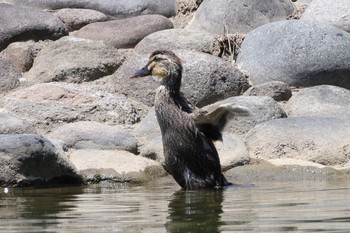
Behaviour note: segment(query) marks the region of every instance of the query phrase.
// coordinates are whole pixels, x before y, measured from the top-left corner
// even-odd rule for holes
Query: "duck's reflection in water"
[[[166,224],[166,229],[168,233],[184,233],[189,232],[194,233],[198,232],[203,233],[207,232],[214,233],[220,232],[219,228],[221,224],[220,217],[222,212],[223,192],[222,190],[207,190],[203,191],[179,191],[173,194],[172,199],[169,204],[169,211],[168,220]]]

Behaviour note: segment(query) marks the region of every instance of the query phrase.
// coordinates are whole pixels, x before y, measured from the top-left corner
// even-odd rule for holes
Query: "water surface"
[[[207,191],[187,192],[179,191],[179,188],[173,181],[137,186],[115,184],[95,185],[79,187],[51,188],[41,189],[2,189],[0,193],[0,232],[121,232],[125,233],[146,232],[190,233],[248,232],[350,232],[350,181],[331,182],[321,181],[257,183],[253,186],[247,185],[239,187],[231,187],[221,191]]]

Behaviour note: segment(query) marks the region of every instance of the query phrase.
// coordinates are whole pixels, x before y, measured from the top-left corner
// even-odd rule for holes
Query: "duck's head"
[[[161,80],[161,84],[167,87],[173,91],[179,91],[181,83],[182,70],[182,66],[181,61],[172,51],[163,50],[159,50],[154,52],[150,55],[149,60],[146,66],[139,70],[129,78],[133,79],[140,77],[149,76],[153,76],[157,77]]]

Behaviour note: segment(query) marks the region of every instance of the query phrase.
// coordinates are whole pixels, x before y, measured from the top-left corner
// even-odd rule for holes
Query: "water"
[[[323,181],[285,182],[258,183],[253,186],[233,187],[220,191],[181,192],[174,181],[170,180],[166,182],[137,186],[114,184],[77,187],[35,189],[2,189],[0,193],[0,232],[121,232],[125,233],[146,232],[155,233],[159,232],[180,233],[189,232],[193,233],[242,232],[350,232],[350,181],[329,182]]]

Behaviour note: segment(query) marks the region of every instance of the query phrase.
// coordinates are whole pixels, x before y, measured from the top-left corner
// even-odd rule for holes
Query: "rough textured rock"
[[[313,0],[292,0],[292,2],[296,5],[304,5],[308,6]]]
[[[0,101],[0,106],[13,113],[32,122],[38,129],[38,131],[44,133],[57,126],[67,123],[79,121],[93,121],[102,122],[113,125],[118,124],[133,124],[140,121],[147,110],[146,106],[140,103],[130,100],[123,96],[118,95],[114,95],[104,91],[81,85],[64,83],[47,83],[34,85],[17,91],[7,95]]]
[[[318,22],[330,24],[346,31],[350,33],[350,1],[338,0],[329,1],[327,0],[313,0],[306,9],[304,13],[301,18],[303,20],[314,21],[318,21]]]
[[[323,85],[302,89],[295,93],[291,99],[287,103],[285,107],[288,116],[324,116],[335,117],[339,118],[350,119],[350,90],[334,86],[326,85]]]
[[[116,49],[107,46],[100,42],[74,38],[66,37],[53,42],[43,48],[38,54],[34,61],[33,67],[29,71],[26,76],[30,82],[37,83],[57,81],[61,81],[79,83],[86,81],[91,81],[114,73],[123,62],[125,58],[123,54]]]
[[[156,118],[155,111],[154,107],[152,107],[147,114],[139,123],[135,125],[134,129],[134,133],[137,138],[139,142],[139,150],[140,156],[148,158],[155,160],[159,162],[164,162],[162,139],[160,129]]]
[[[54,40],[59,38],[68,34],[68,32],[61,20],[60,21],[57,17],[50,13],[46,12],[30,7],[23,7],[0,3],[0,20],[1,24],[0,37],[0,51],[7,47],[6,46],[15,41],[21,41],[33,39],[34,40],[40,40],[49,39]]]
[[[15,88],[19,85],[19,81],[22,76],[21,75],[17,69],[13,66],[11,62],[1,56],[0,57],[0,92],[5,92]]]
[[[241,51],[237,60],[238,66],[249,73],[250,82],[255,85],[271,81],[283,81],[289,85],[300,86],[310,86],[324,84],[330,84],[350,88],[350,34],[342,30],[332,26],[318,23],[299,20],[288,20],[267,24],[256,29],[247,34],[241,47]]]
[[[228,133],[223,133],[223,142],[219,141],[215,142],[215,145],[219,154],[221,166],[224,171],[225,171],[237,166],[241,166],[246,164],[249,163],[250,159],[249,154],[245,145],[241,137],[238,136],[234,134]]]
[[[140,16],[103,22],[92,23],[82,28],[74,34],[74,36],[87,39],[102,41],[106,44],[118,48],[131,48],[133,47],[146,36],[152,33],[162,30],[173,28],[171,21],[165,17],[160,15],[144,15]]]
[[[69,8],[81,8],[97,10],[106,14],[121,17],[126,17],[138,15],[143,14],[160,14],[169,17],[175,15],[176,10],[175,4],[175,0],[135,0],[131,1],[117,0],[49,0],[51,1],[43,0],[33,0],[29,1],[17,0],[6,0],[6,2],[13,4],[32,6],[42,8],[56,10],[54,9]]]
[[[189,101],[200,107],[229,97],[242,94],[249,86],[245,76],[236,68],[221,59],[211,55],[195,51],[175,50],[174,52],[179,56],[182,61],[184,69],[183,73],[181,90]],[[128,57],[127,61],[120,67],[112,77],[115,87],[116,92],[126,95],[131,98],[141,101],[149,106],[153,105],[155,90],[159,86],[159,82],[149,77],[130,80],[127,78],[135,72],[146,65],[148,61],[149,54],[140,55],[135,54],[132,56]]]
[[[2,55],[13,64],[13,65],[17,70],[21,72],[25,72],[29,70],[31,68],[38,50],[37,46],[35,42],[30,40],[31,41],[21,42],[14,42],[9,45],[8,45],[6,49],[2,51]]]
[[[125,129],[120,126],[112,126],[97,122],[89,121],[80,121],[82,122],[77,122],[63,125],[52,130],[52,132],[47,135],[48,138],[60,140],[64,142],[66,148],[83,149],[91,149],[112,150],[116,149],[121,150],[125,150],[133,153],[137,153],[137,141],[135,137],[131,134],[129,130]]]
[[[293,13],[294,7],[290,0],[267,0],[263,1],[255,0],[247,0],[243,3],[239,1],[229,0],[205,0],[199,7],[192,22],[189,27],[191,29],[202,29],[211,33],[223,35],[230,33],[245,33],[259,26],[273,21],[277,21],[287,19],[289,15]]]
[[[35,129],[29,122],[25,120],[15,116],[2,109],[0,109],[0,134],[35,134],[37,133]]]
[[[347,163],[350,158],[350,120],[344,119],[321,117],[290,117],[292,118],[277,119],[260,124],[251,130],[246,136],[246,144],[251,158],[259,158],[267,160],[281,158],[294,158],[301,159],[325,165],[339,165]]]
[[[193,17],[199,6],[203,1],[204,0],[176,0],[176,4],[177,12],[175,16],[171,18],[175,28],[184,28],[192,21]]]
[[[138,43],[135,47],[135,52],[149,54],[156,50],[164,49],[165,50],[177,50],[181,49],[186,50],[196,50],[202,52],[207,52],[211,51],[211,47],[215,39],[213,35],[209,33],[202,31],[191,30],[183,29],[170,29],[168,30],[164,30],[153,33],[147,36]]]
[[[285,83],[277,81],[272,81],[270,82],[269,82],[254,86],[250,87],[243,95],[248,96],[267,96],[271,97],[275,100],[278,101],[282,101],[287,100],[292,96],[292,92],[289,86]]]
[[[318,182],[325,184],[336,182],[340,180],[348,180],[350,177],[348,171],[337,170],[333,168],[329,167],[323,167],[319,164],[309,162],[309,166],[301,166],[301,163],[292,165],[288,164],[282,166],[272,165],[271,163],[262,161],[257,163],[251,164],[244,166],[239,166],[229,170],[225,173],[225,177],[232,182],[237,183],[250,184],[254,184],[258,182],[263,182],[268,185],[274,182],[310,182],[310,184],[314,184]],[[305,161],[302,162],[305,164]]]
[[[31,185],[56,182],[63,183],[81,183],[82,181],[75,168],[63,155],[60,155],[52,143],[45,138],[41,136],[33,134],[16,134],[12,135],[0,135],[0,186],[27,186]]]
[[[166,174],[158,162],[145,158],[141,157],[125,151],[109,150],[104,150],[84,149],[72,152],[69,157],[71,161],[83,175],[85,181],[94,183],[102,181],[125,182],[138,183],[148,181],[152,178],[163,176]]]
[[[320,169],[327,167],[324,165],[320,164],[304,160],[299,159],[287,158],[280,158],[276,159],[271,159],[267,161],[270,163],[276,166],[298,166],[307,167],[311,167],[322,168]]]
[[[140,142],[140,155],[144,157],[150,158],[158,161],[162,163],[164,162],[162,139],[160,129],[155,115],[154,108],[152,108],[147,115],[140,123],[136,125],[135,129],[135,133],[138,138]],[[219,154],[223,170],[226,170],[236,166],[245,164],[249,162],[249,156],[245,146],[243,140],[237,136],[233,134],[228,133],[224,133],[223,138],[223,142],[216,142],[215,144]]]
[[[77,30],[88,24],[92,23],[97,22],[105,21],[109,19],[109,17],[99,11],[87,9],[69,9],[65,8],[67,9],[61,9],[56,12],[53,12],[53,14],[60,18],[65,25],[68,30],[71,31]]]
[[[245,116],[236,115],[229,121],[224,130],[228,132],[239,134],[244,134],[246,133],[255,126],[263,122],[269,121],[275,119],[282,118],[286,117],[284,110],[280,107],[278,103],[270,97],[266,96],[236,96],[218,102],[215,104],[228,104],[228,103],[244,107],[249,110],[250,114],[251,115]]]

